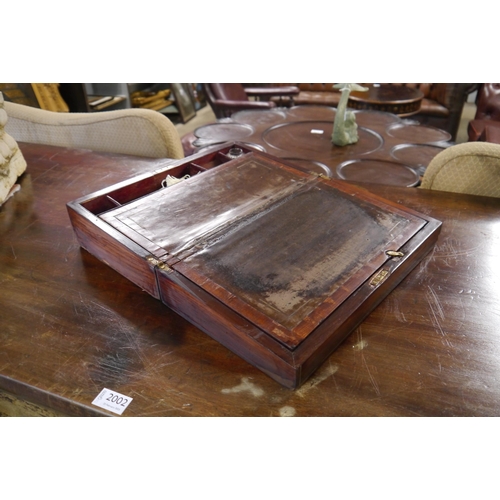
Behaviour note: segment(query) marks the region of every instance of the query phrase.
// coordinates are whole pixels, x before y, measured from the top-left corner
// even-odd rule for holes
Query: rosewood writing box
[[[427,216],[372,195],[362,188],[299,169],[281,160],[237,143],[178,161],[156,172],[145,174],[69,203],[68,212],[80,245],[218,341],[286,387],[299,387],[363,319],[420,261],[436,241],[442,223]],[[168,187],[163,182],[168,175],[177,178],[190,177]],[[241,154],[235,159],[233,152],[238,149]]]

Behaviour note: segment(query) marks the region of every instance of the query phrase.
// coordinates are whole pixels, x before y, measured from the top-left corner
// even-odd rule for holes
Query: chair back
[[[242,84],[240,83],[209,83],[208,85],[215,99],[233,101],[249,101],[248,96]]]
[[[500,198],[500,145],[483,142],[470,142],[452,146],[436,155],[428,166],[422,179],[421,188],[460,193]]]
[[[16,141],[65,147],[89,149],[95,151],[158,158],[184,158],[184,153],[178,131],[167,117],[156,111],[145,109],[128,109],[90,113],[58,113],[9,102],[4,103],[9,118],[5,129]]]
[[[238,110],[236,108],[227,107],[229,102],[237,103],[241,106],[245,103],[250,102],[242,84],[220,83],[204,83],[203,86],[207,100],[217,118],[222,118],[230,116],[234,112]]]
[[[479,89],[476,101],[477,108],[476,109],[475,119],[500,121],[500,83],[483,83]]]

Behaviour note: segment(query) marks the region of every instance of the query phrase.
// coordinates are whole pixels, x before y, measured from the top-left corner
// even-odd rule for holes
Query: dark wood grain
[[[165,167],[162,161],[102,154],[20,143],[29,168],[20,181],[22,189],[0,209],[0,323],[0,388],[14,396],[69,415],[113,415],[90,404],[104,386],[135,398],[123,416],[265,416],[285,414],[331,416],[500,416],[500,389],[498,385],[500,312],[498,278],[498,256],[500,252],[500,201],[495,199],[378,185],[364,185],[371,192],[444,222],[434,249],[362,323],[317,370],[314,376],[295,392],[284,388],[81,248],[73,232],[65,203],[131,177]]]

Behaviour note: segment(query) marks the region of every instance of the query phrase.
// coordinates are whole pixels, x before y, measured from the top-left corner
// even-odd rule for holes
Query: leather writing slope
[[[233,351],[287,387],[295,388],[305,381],[337,346],[428,252],[437,238],[441,222],[371,195],[364,189],[297,169],[276,158],[240,146],[244,154],[234,160],[228,155],[229,147],[180,161],[160,172],[139,177],[68,204],[69,212],[79,244]],[[188,174],[190,178],[166,188],[161,186],[167,175],[181,177]]]

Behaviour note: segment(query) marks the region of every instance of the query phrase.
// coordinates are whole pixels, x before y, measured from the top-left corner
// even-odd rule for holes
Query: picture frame
[[[202,84],[198,83],[190,83],[189,86],[190,93],[192,98],[195,105],[196,110],[198,111],[206,106],[207,104],[205,93]]]
[[[196,115],[196,108],[189,89],[190,84],[184,83],[171,83],[171,87],[175,100],[175,104],[178,110],[181,117],[182,122],[186,123]]]

